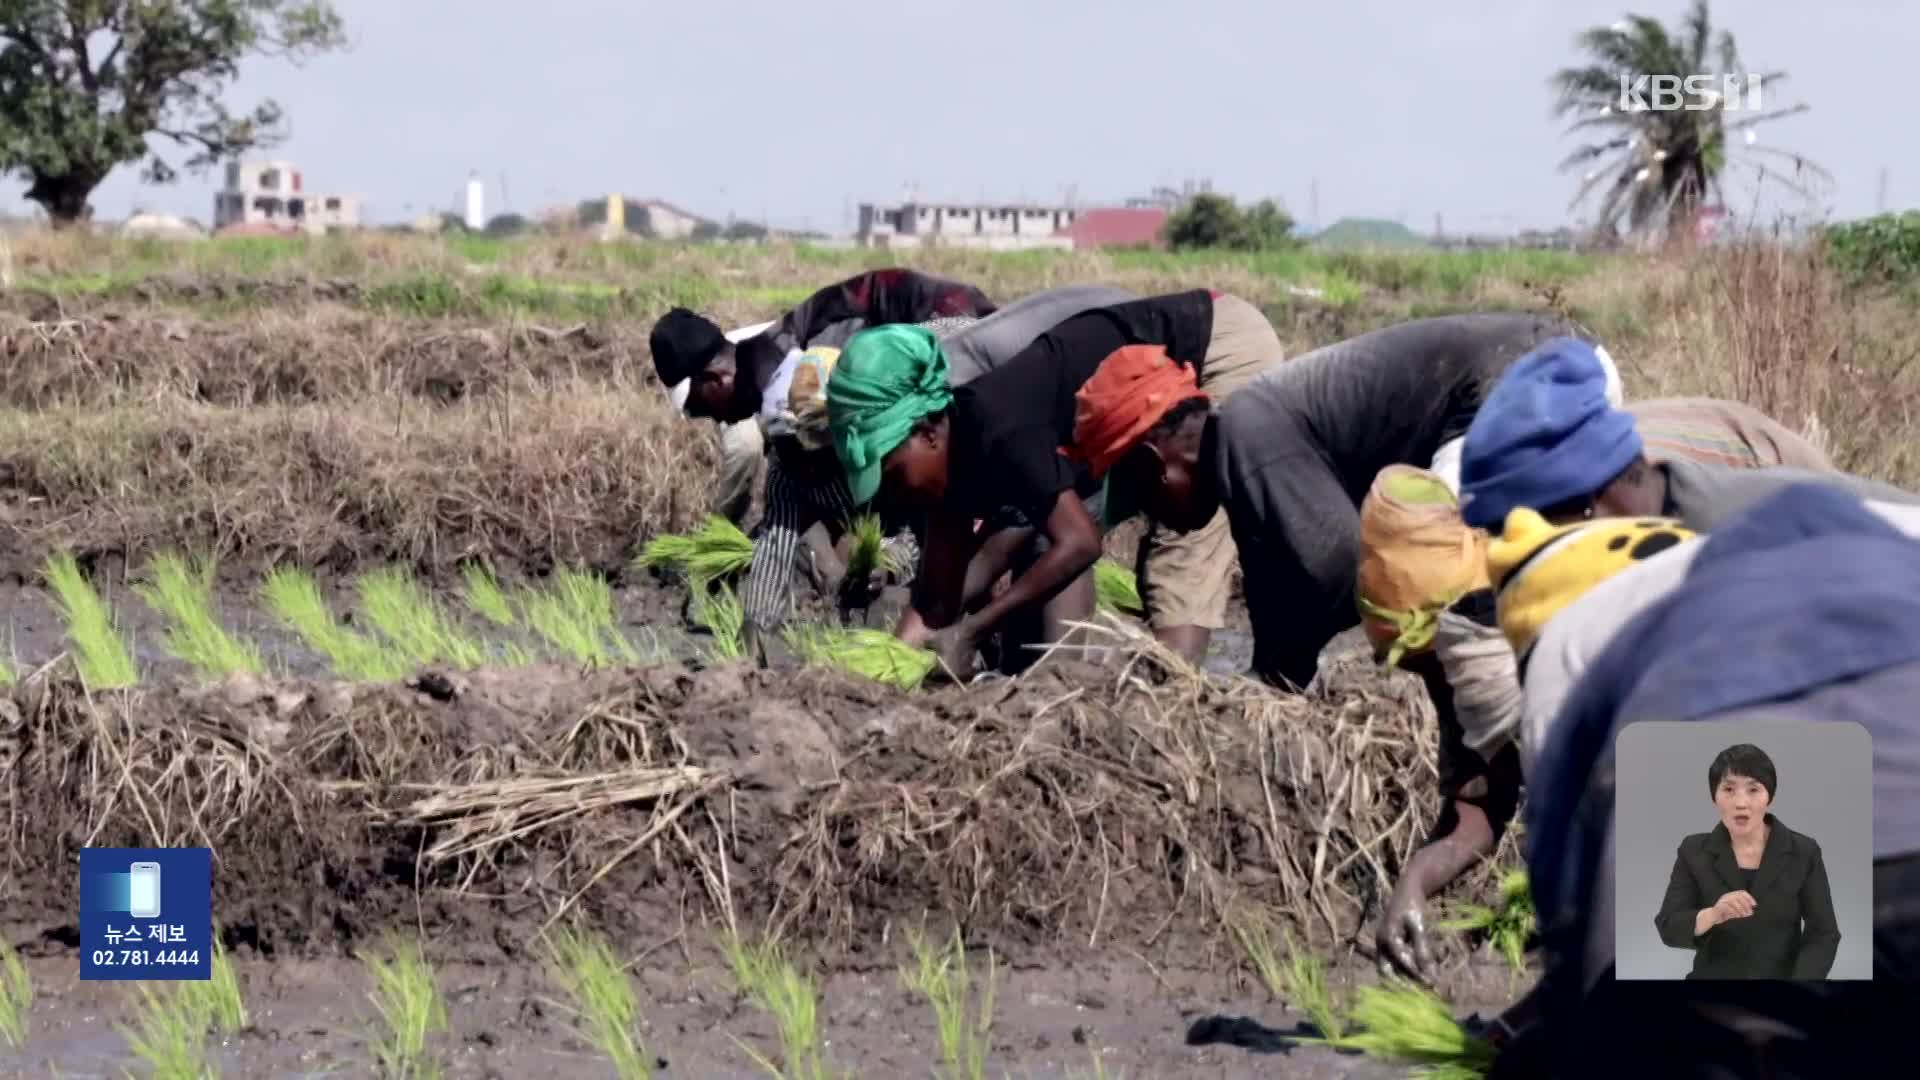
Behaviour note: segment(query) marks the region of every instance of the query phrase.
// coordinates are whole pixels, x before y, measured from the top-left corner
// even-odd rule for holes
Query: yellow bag
[[[1380,471],[1360,508],[1361,555],[1357,572],[1357,601],[1366,635],[1388,665],[1397,664],[1404,655],[1430,649],[1436,618],[1463,595],[1489,586],[1485,554],[1487,534],[1463,523],[1455,496],[1437,474],[1407,465],[1392,465]]]

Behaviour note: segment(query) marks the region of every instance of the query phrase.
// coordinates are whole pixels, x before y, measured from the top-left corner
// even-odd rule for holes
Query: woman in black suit
[[[1691,835],[1682,840],[1665,896],[1655,920],[1662,941],[1669,946],[1696,951],[1690,979],[1825,979],[1833,963],[1840,937],[1821,851],[1814,839],[1789,829],[1768,811],[1778,780],[1773,763],[1759,747],[1740,743],[1721,752],[1709,766],[1709,790],[1722,822],[1710,832]]]

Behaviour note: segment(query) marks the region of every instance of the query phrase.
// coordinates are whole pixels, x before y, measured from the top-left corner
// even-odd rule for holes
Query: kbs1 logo
[[[1762,77],[1755,75],[1621,75],[1617,111],[1631,113],[1654,111],[1709,111],[1719,109],[1730,111],[1759,112],[1763,110]]]

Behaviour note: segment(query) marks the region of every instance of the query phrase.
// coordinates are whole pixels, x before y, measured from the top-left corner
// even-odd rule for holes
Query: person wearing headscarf
[[[1606,399],[1604,371],[1590,348],[1576,341],[1549,341],[1513,365],[1492,389],[1466,433],[1461,460],[1462,514],[1469,525],[1496,530],[1514,507],[1533,509],[1553,524],[1601,516],[1674,518],[1701,532],[1764,497],[1794,483],[1815,482],[1841,486],[1865,498],[1900,502],[1920,498],[1887,485],[1849,474],[1788,467],[1745,468],[1674,453],[1669,441],[1661,460],[1652,460],[1633,413]]]
[[[826,388],[841,351],[817,346],[791,355],[792,363],[782,365],[763,394],[758,419],[770,443],[764,512],[742,593],[744,635],[751,654],[764,657],[763,644],[791,611],[791,584],[804,534],[821,523],[843,534],[855,511],[833,444],[827,415]],[[1052,325],[1082,310],[1134,298],[1124,290],[1095,286],[1069,286],[1039,292],[1000,309],[991,315],[933,340],[947,363],[949,383],[959,386],[1005,362]],[[882,514],[883,524],[903,524],[904,530],[890,538],[889,560],[911,567],[916,557],[911,532],[917,520],[889,521],[899,515]],[[858,606],[873,593],[877,581],[846,582],[849,605]]]
[[[1530,315],[1501,313],[1435,317],[1398,324],[1305,354],[1255,379],[1227,400],[1163,392],[1150,417],[1128,416],[1096,426],[1091,417],[1076,424],[1082,457],[1117,461],[1113,487],[1143,491],[1147,512],[1173,530],[1193,529],[1225,513],[1238,554],[1254,639],[1253,674],[1277,685],[1304,688],[1317,676],[1320,654],[1335,636],[1361,620],[1356,605],[1356,576],[1361,554],[1360,506],[1384,468],[1397,464],[1424,465],[1451,489],[1445,458],[1501,372],[1544,339],[1570,331],[1563,321]]]
[[[1545,737],[1537,783],[1527,811],[1529,876],[1548,967],[1532,999],[1539,1021],[1510,1044],[1493,1076],[1611,1075],[1652,1065],[1671,1076],[1705,1076],[1758,1067],[1781,1077],[1864,1075],[1902,1040],[1920,967],[1920,725],[1911,704],[1920,690],[1920,545],[1849,492],[1819,485],[1792,485],[1747,507],[1713,533],[1638,564],[1692,553],[1676,585],[1621,626],[1581,675]],[[1619,730],[1640,720],[1852,722],[1870,732],[1873,758],[1874,982],[1618,984],[1614,978],[1613,746]],[[1749,1038],[1791,1033],[1756,1052]],[[1554,621],[1574,616],[1568,605]]]
[[[676,408],[692,418],[712,420],[722,428],[723,480],[714,509],[739,525],[750,507],[753,484],[766,446],[757,420],[763,391],[793,354],[814,346],[838,347],[861,327],[894,323],[928,324],[941,331],[992,314],[998,307],[974,286],[898,267],[865,272],[817,291],[778,319],[724,334],[707,316],[676,306],[655,322],[648,341],[654,370]]]
[[[855,500],[878,494],[929,512],[925,587],[898,629],[903,640],[932,643],[955,673],[971,672],[977,647],[1009,618],[1044,609],[1047,640],[1056,640],[1064,619],[1090,615],[1092,566],[1101,553],[1102,506],[1118,506],[1103,522],[1114,525],[1135,513],[1140,501],[1106,481],[1112,463],[1143,428],[1185,400],[1206,392],[1225,397],[1285,359],[1277,335],[1257,309],[1240,298],[1200,289],[1092,309],[1056,325],[1002,367],[947,395],[919,389],[929,378],[840,366],[828,390],[836,440]],[[1196,522],[1180,535],[1164,530],[1148,508],[1149,529],[1140,549],[1141,591],[1149,623],[1161,642],[1197,661],[1212,632],[1224,626],[1234,554],[1224,520]],[[991,533],[974,531],[973,521],[1001,516],[1036,529],[1046,548],[1001,594],[973,611],[965,571],[972,553]]]

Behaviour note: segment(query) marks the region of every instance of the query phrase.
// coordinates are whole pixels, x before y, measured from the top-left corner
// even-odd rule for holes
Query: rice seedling
[[[1111,559],[1102,558],[1096,562],[1094,569],[1096,596],[1098,606],[1124,614],[1140,614],[1145,610],[1135,574]]]
[[[1535,917],[1527,877],[1524,871],[1513,871],[1503,876],[1500,885],[1500,898],[1497,906],[1491,907],[1467,903],[1453,905],[1453,911],[1460,917],[1438,924],[1440,928],[1474,933],[1483,932],[1489,945],[1503,957],[1515,975],[1524,970],[1524,954],[1527,942],[1534,929]]]
[[[220,932],[216,926],[213,938],[209,980],[180,983],[180,992],[194,998],[192,1005],[206,1016],[208,1024],[223,1034],[237,1034],[248,1027],[249,1018],[230,956],[225,949]]]
[[[907,938],[915,963],[901,971],[904,986],[926,998],[935,1012],[942,1068],[948,1080],[981,1080],[985,1075],[985,1060],[990,1047],[998,969],[990,951],[986,982],[975,993],[962,942],[957,929],[945,948],[935,948],[919,932],[909,929]]]
[[[743,606],[731,589],[720,585],[715,591],[700,589],[695,596],[695,616],[713,638],[708,652],[714,661],[727,661],[739,659],[744,655],[744,634],[745,615]]]
[[[768,1058],[741,1042],[748,1054],[772,1076],[786,1080],[823,1080],[838,1075],[829,1065],[821,1048],[818,1027],[818,998],[814,982],[787,959],[778,943],[770,940],[749,944],[730,932],[722,942],[738,992],[774,1019],[780,1048],[781,1066],[777,1068]]]
[[[379,1013],[384,1028],[373,1037],[373,1052],[385,1076],[398,1080],[429,1080],[440,1075],[440,1064],[429,1056],[427,1042],[430,1035],[448,1030],[448,1017],[432,972],[417,941],[390,935],[383,950],[386,955],[372,954],[362,957],[374,985],[369,995]]]
[[[465,635],[412,575],[402,567],[385,567],[362,576],[355,584],[361,608],[369,623],[403,655],[415,665],[446,663],[463,668],[480,667],[486,660],[486,650],[480,643]]]
[[[190,559],[174,552],[156,554],[148,563],[149,582],[134,586],[137,596],[167,620],[162,644],[172,656],[189,664],[203,678],[218,679],[238,673],[263,674],[264,665],[257,647],[226,632],[214,613],[213,590],[215,564],[211,558]]]
[[[1358,989],[1349,1015],[1357,1031],[1329,1043],[1339,1048],[1359,1050],[1377,1057],[1415,1065],[1414,1075],[1441,1080],[1479,1080],[1490,1069],[1496,1054],[1491,1044],[1469,1033],[1456,1021],[1446,1003],[1436,995],[1420,987],[1402,984],[1391,986],[1366,986]]]
[[[932,651],[905,644],[888,631],[870,628],[844,628],[813,625],[792,625],[782,631],[783,639],[791,652],[805,664],[833,667],[910,692],[917,689],[938,665],[938,658]]]
[[[557,573],[554,588],[544,591],[529,590],[520,597],[520,605],[531,627],[554,648],[580,663],[601,668],[620,662],[635,663],[640,655],[617,627],[611,586],[599,575],[583,570],[562,569]]]
[[[489,567],[481,563],[468,563],[461,568],[463,583],[461,593],[463,601],[474,612],[497,626],[510,627],[515,623],[514,613],[506,594]]]
[[[1318,959],[1311,952],[1296,945],[1289,933],[1283,931],[1282,942],[1286,955],[1283,959],[1264,920],[1250,914],[1243,914],[1232,919],[1232,931],[1268,992],[1305,1016],[1320,1034],[1320,1039],[1303,1041],[1338,1041],[1345,1033],[1345,1026]]]
[[[206,1044],[210,1018],[205,1009],[205,1001],[187,990],[188,984],[179,984],[166,990],[157,991],[149,984],[138,984],[140,999],[133,1026],[117,1025],[134,1057],[147,1065],[152,1080],[216,1080],[220,1073],[207,1058]]]
[[[12,663],[7,656],[0,656],[0,688],[11,687],[17,683],[18,677]]]
[[[852,519],[849,531],[851,542],[847,564],[846,579],[851,582],[864,582],[875,570],[882,569],[898,572],[901,568],[893,564],[885,549],[885,530],[880,518],[873,514],[861,514]]]
[[[268,573],[261,587],[262,601],[275,618],[301,639],[306,646],[327,657],[334,671],[348,679],[388,681],[406,677],[411,666],[405,656],[341,625],[329,607],[312,575],[293,567],[277,567]]]
[[[719,515],[710,515],[702,525],[691,533],[661,535],[648,542],[639,560],[643,567],[675,570],[697,589],[744,572],[752,561],[753,543],[734,523]]]
[[[70,638],[77,651],[76,662],[83,681],[91,689],[112,689],[133,686],[139,679],[128,645],[115,628],[112,611],[88,582],[71,553],[61,552],[50,557],[45,568],[46,579],[56,598]]]
[[[653,1075],[653,1059],[637,1029],[640,1010],[628,975],[603,937],[563,929],[555,934],[549,943],[551,975],[572,1001],[584,1024],[581,1034],[612,1062],[621,1080],[646,1080]]]
[[[34,997],[33,984],[22,959],[8,941],[0,938],[0,1037],[17,1049],[24,1046],[28,1029],[28,1020]]]

